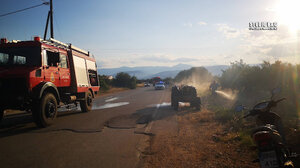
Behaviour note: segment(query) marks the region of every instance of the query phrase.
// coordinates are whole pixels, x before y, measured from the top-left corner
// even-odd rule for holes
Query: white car
[[[165,87],[164,83],[158,82],[155,84],[155,90],[164,90],[165,88]]]

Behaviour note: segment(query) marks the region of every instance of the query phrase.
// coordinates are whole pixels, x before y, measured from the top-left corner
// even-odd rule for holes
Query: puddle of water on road
[[[157,108],[162,107],[171,106],[171,103],[169,102],[164,102],[160,104],[154,104],[147,106],[150,107],[156,107]]]
[[[103,109],[117,107],[127,105],[130,103],[128,102],[119,102],[117,103],[107,103],[101,106],[93,106],[93,110],[98,109]]]
[[[107,99],[106,98],[105,102],[109,102],[119,99],[119,97],[111,97]]]

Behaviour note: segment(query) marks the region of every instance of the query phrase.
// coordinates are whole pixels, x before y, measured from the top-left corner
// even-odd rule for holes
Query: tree
[[[98,75],[98,77],[100,85],[100,90],[105,91],[109,90],[110,89],[111,81],[112,80],[108,79],[108,77],[104,75]]]
[[[122,72],[121,72],[117,74],[113,81],[113,85],[117,87],[126,87],[131,89],[135,89],[136,87],[136,82],[137,80],[135,76],[131,77],[128,73]]]

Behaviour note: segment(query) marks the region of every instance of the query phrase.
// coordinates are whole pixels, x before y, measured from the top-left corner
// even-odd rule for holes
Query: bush
[[[233,120],[234,116],[234,112],[232,110],[224,108],[218,107],[214,107],[216,108],[212,111],[215,111],[215,117],[218,121],[222,123],[226,123],[232,120]]]
[[[227,88],[240,91],[238,97],[237,95],[237,100],[245,105],[252,107],[256,103],[266,99],[271,96],[270,92],[273,88],[280,87],[282,91],[274,98],[286,97],[288,101],[278,104],[276,111],[283,119],[285,123],[291,123],[292,120],[296,125],[298,118],[298,109],[297,107],[300,103],[300,77],[300,65],[293,65],[284,63],[277,61],[272,64],[268,62],[264,62],[260,65],[252,66],[247,65],[242,61],[236,62],[231,64],[231,67],[224,71],[223,72],[219,80],[222,88]]]
[[[110,86],[111,80],[106,77],[108,76],[103,75],[99,75],[98,77],[100,85],[100,90],[102,91],[106,91],[110,89]]]
[[[135,76],[132,77],[128,74],[124,72],[121,72],[117,74],[113,81],[113,85],[117,87],[124,87],[132,89],[135,89],[136,88],[136,84],[137,80]]]
[[[240,144],[241,146],[250,147],[255,146],[255,145],[252,139],[251,135],[251,131],[247,130],[244,130],[239,132],[239,136],[241,140]]]
[[[132,78],[131,76],[130,82],[128,86],[128,88],[133,89],[137,88],[136,87],[137,81],[137,79],[134,75]]]

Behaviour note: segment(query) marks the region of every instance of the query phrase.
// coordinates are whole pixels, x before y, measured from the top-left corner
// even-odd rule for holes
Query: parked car
[[[144,83],[144,87],[150,87],[151,86],[150,83]]]

